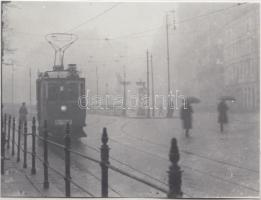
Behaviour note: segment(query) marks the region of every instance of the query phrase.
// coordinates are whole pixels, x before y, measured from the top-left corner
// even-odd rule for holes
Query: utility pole
[[[32,100],[31,87],[31,68],[29,68],[29,80],[30,86],[29,87],[31,88],[29,88],[30,102],[30,107],[32,104]]]
[[[151,55],[151,76],[152,90],[152,109],[153,107],[152,112],[152,116],[155,117],[155,101],[154,86],[154,75],[153,68],[153,64],[152,53]]]
[[[170,115],[170,63],[169,48],[169,32],[168,34],[169,29],[168,18],[168,14],[166,14],[166,39],[167,55],[167,77],[168,81],[167,79],[168,83],[168,94],[167,109],[167,116],[169,119]]]
[[[146,92],[146,82],[141,80],[137,82],[136,83],[137,87],[138,85],[138,98],[139,102],[138,103],[139,107],[138,108],[137,113],[138,117],[140,115],[144,116],[146,115],[144,107],[144,103],[143,100],[142,100]]]
[[[9,51],[10,52],[15,51],[10,49],[9,49],[5,47],[4,29],[7,27],[5,27],[4,16],[4,8],[12,1],[1,1],[1,72],[3,75],[3,69],[4,59],[5,51]],[[13,105],[14,103],[14,67],[12,62],[12,64],[6,64],[8,65],[12,65],[12,98],[12,103]],[[3,95],[1,95],[1,101],[3,104]],[[1,86],[1,91],[3,88],[3,83]],[[14,105],[12,107],[12,109],[14,109]]]
[[[149,81],[149,53],[147,49],[147,104],[148,108],[147,113],[147,118],[150,118],[150,96]]]
[[[97,100],[97,104],[98,106],[99,92],[99,83],[98,70],[98,66],[96,66],[96,90]]]
[[[5,2],[1,1],[1,70],[2,68],[2,64],[4,61],[4,43],[3,34],[4,24],[3,13],[3,9],[4,3]]]
[[[123,102],[123,115],[126,116],[126,70],[124,65],[123,67],[124,72],[123,75],[124,79],[123,86],[123,94],[124,92],[123,97],[124,97]]]
[[[4,9],[3,11],[4,3],[6,2],[1,1],[1,73],[3,76],[3,69],[4,55],[4,51],[5,47],[4,46],[4,42],[3,29],[5,28],[4,25],[4,18],[3,20],[4,14]],[[3,95],[1,95],[1,101],[3,105]],[[1,91],[3,91],[3,84],[1,84]]]
[[[3,61],[4,63],[4,56],[5,52],[4,51],[6,50],[5,47],[4,35],[3,35],[5,27],[4,16],[4,8],[6,4],[6,6],[10,3],[12,2],[10,1],[1,1],[1,62],[2,60],[1,64],[1,68],[2,66]]]
[[[13,109],[12,110],[14,111],[14,65],[12,62],[12,107]]]
[[[107,82],[105,85],[106,89],[105,94],[108,95],[109,94],[108,91],[109,84]]]
[[[121,83],[123,86],[123,106],[122,115],[125,116],[126,116],[127,104],[127,99],[126,86],[130,84],[130,82],[128,81],[126,81],[126,68],[127,67],[123,66],[123,81]]]

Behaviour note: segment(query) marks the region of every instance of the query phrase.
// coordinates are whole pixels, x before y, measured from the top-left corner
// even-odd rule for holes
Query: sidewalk
[[[40,198],[40,197],[65,198],[65,187],[64,178],[59,175],[49,167],[48,173],[49,189],[43,189],[43,165],[40,161],[36,160],[36,174],[34,175],[31,174],[31,157],[28,153],[27,164],[27,169],[23,168],[23,159],[22,155],[19,163],[16,162],[16,155],[13,157],[11,156],[9,151],[6,149],[6,158],[9,159],[5,161],[5,174],[1,176],[1,197],[24,197],[31,198],[35,197]],[[85,191],[79,188],[72,183],[71,184],[71,197],[91,197],[86,191],[90,191],[95,197],[100,197],[100,181],[93,178],[90,174],[82,173],[73,162],[71,165],[71,174],[73,181],[78,183],[81,187],[88,190]],[[57,154],[58,152],[55,153],[53,148],[50,147],[49,151],[48,160],[49,164],[62,174],[64,173],[64,162],[62,154]],[[37,155],[42,155],[41,148],[38,147]],[[110,192],[111,197],[115,197],[115,194]]]
[[[23,164],[22,159],[18,164],[16,161],[16,156],[12,157],[8,152],[7,150],[6,155],[6,156],[8,160],[5,160],[5,174],[1,176],[1,197],[51,197],[49,196],[58,197],[62,197],[64,196],[63,192],[56,188],[56,187],[50,180],[50,186],[48,190],[44,190],[43,187],[42,173],[38,173],[35,175],[31,175],[30,162],[30,160],[29,160],[27,169],[23,168]]]
[[[22,197],[26,196],[27,197],[36,197],[41,196],[41,194],[39,190],[32,184],[26,172],[27,170],[22,168],[21,163],[17,164],[15,160],[15,158],[11,158],[8,152],[6,156],[8,160],[5,160],[5,174],[1,176],[1,196],[4,197]]]

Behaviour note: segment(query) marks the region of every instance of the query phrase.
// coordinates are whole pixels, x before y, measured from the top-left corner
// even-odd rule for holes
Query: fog
[[[202,96],[200,91],[206,90],[220,90],[213,98],[226,94],[220,79],[216,82],[214,78],[205,83],[199,78],[200,72],[211,66],[223,70],[227,67],[224,58],[226,53],[225,48],[227,40],[226,32],[231,29],[228,24],[239,16],[248,16],[246,10],[259,8],[256,4],[217,3],[118,3],[58,2],[13,2],[8,6],[4,7],[4,39],[6,47],[15,51],[5,51],[4,63],[14,63],[14,102],[29,101],[29,68],[32,72],[32,99],[35,104],[35,82],[38,71],[51,70],[53,65],[54,51],[44,38],[46,34],[57,32],[75,33],[79,39],[65,52],[65,64],[73,63],[77,64],[78,68],[86,79],[86,88],[92,92],[96,90],[96,67],[98,71],[99,92],[103,93],[108,92],[112,94],[122,93],[122,88],[117,77],[123,77],[123,69],[125,65],[127,80],[132,83],[128,86],[128,90],[137,91],[136,81],[146,81],[146,50],[153,56],[154,77],[155,93],[160,94],[167,94],[167,65],[166,30],[166,14],[168,14],[168,28],[170,59],[170,85],[172,91],[179,90],[188,95]],[[11,65],[3,65],[3,101],[11,102],[12,70]],[[205,76],[217,76],[210,69]],[[250,34],[253,38],[257,38],[257,30]],[[260,24],[253,20],[252,24]]]

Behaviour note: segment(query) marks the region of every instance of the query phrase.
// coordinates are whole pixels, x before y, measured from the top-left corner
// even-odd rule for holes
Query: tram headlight
[[[67,106],[63,105],[61,107],[61,111],[64,112],[67,110]]]

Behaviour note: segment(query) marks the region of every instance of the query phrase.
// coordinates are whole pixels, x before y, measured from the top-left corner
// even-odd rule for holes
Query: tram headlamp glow
[[[64,112],[67,110],[67,106],[63,105],[61,107],[61,111]]]

